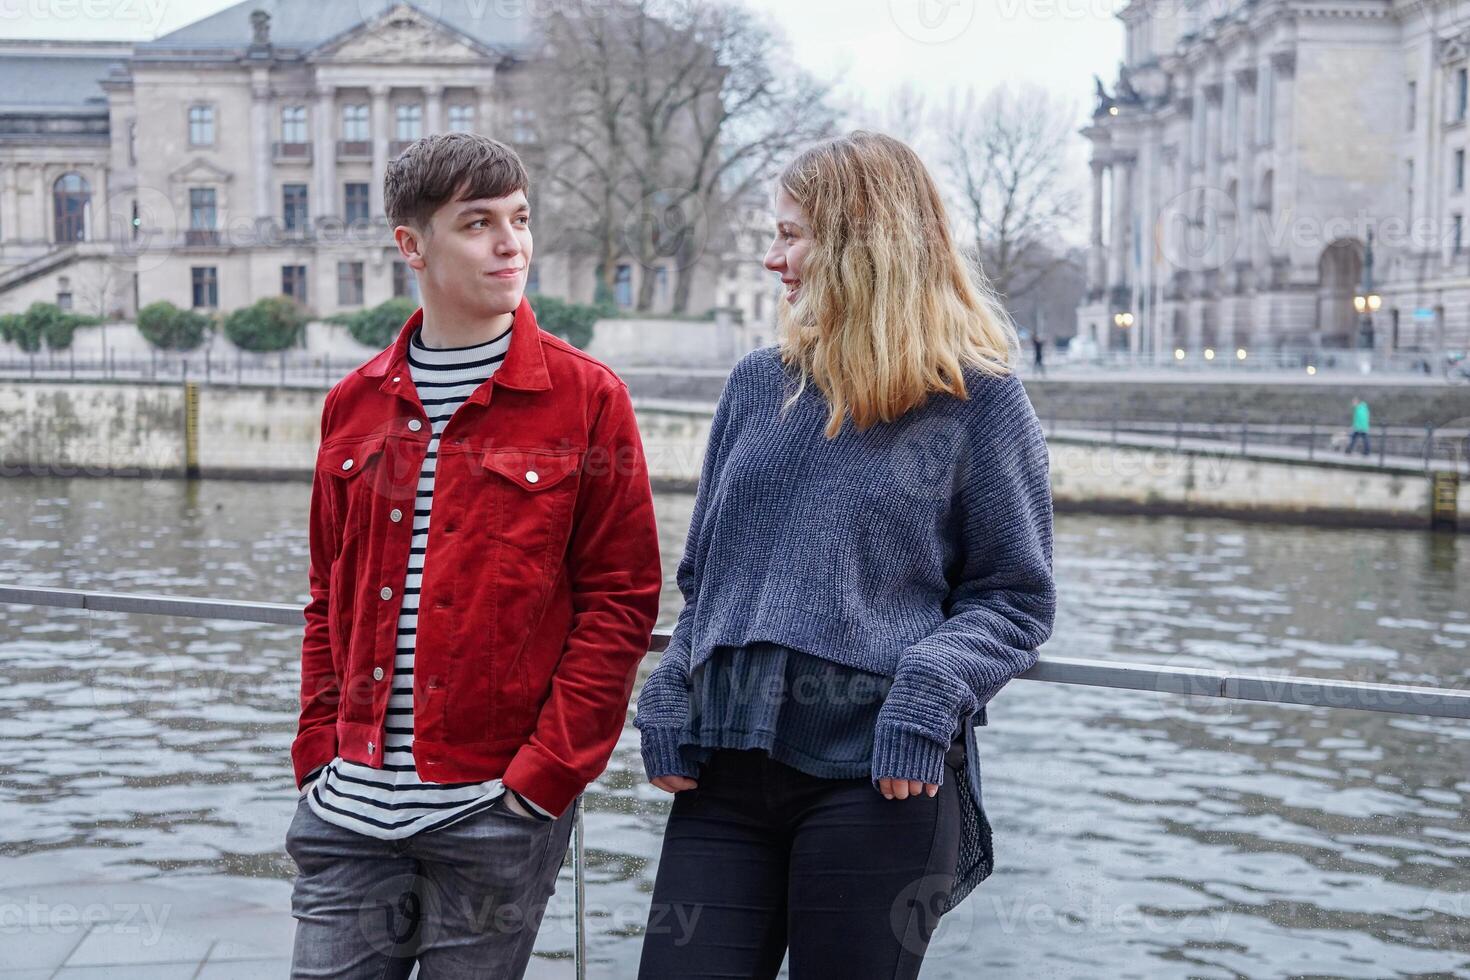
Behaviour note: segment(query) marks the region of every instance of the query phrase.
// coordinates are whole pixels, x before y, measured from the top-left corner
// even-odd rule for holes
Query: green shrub
[[[42,339],[50,350],[66,350],[72,345],[76,328],[103,322],[102,318],[78,315],[64,310],[54,303],[36,301],[20,317],[20,324],[16,339],[24,351],[33,352],[39,350]]]
[[[243,350],[262,352],[280,351],[294,346],[301,340],[308,318],[306,309],[291,297],[275,296],[261,299],[252,305],[234,310],[224,320],[223,328],[226,335],[235,345]]]
[[[595,321],[608,315],[602,306],[572,303],[549,296],[537,294],[528,297],[540,328],[561,337],[578,348],[585,348],[591,343]]]
[[[151,345],[162,350],[175,351],[195,351],[203,342],[211,324],[210,317],[191,309],[182,309],[167,301],[157,301],[140,309],[137,316],[137,325],[140,332]]]
[[[39,349],[41,340],[39,333],[33,335],[28,331],[23,314],[2,314],[0,318],[0,338],[6,342],[15,343],[20,346],[22,350],[33,352]]]
[[[409,297],[394,297],[372,308],[347,314],[332,322],[342,322],[347,326],[349,334],[358,342],[373,348],[387,347],[395,340],[407,320],[420,305]]]

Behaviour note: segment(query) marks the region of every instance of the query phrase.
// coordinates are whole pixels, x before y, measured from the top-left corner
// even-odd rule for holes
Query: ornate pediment
[[[233,179],[233,174],[202,157],[196,157],[168,174],[170,181],[177,183],[227,183]]]
[[[439,65],[458,63],[482,64],[488,60],[498,60],[498,55],[475,39],[458,31],[409,4],[401,3],[325,42],[308,54],[309,60],[316,62],[347,63],[432,63]]]
[[[1450,37],[1443,37],[1438,39],[1438,59],[1440,64],[1449,65],[1465,61],[1470,51],[1470,31],[1463,31],[1458,34]]]

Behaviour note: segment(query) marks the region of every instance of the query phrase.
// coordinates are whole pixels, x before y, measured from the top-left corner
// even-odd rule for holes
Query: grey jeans
[[[373,838],[335,825],[315,815],[303,794],[287,832],[285,848],[299,869],[292,896],[292,915],[297,920],[291,977],[354,980],[404,980],[418,961],[420,980],[464,980],[468,978],[521,978],[527,966],[540,923],[566,854],[579,799],[554,821],[531,819],[497,805],[439,828],[394,841]]]

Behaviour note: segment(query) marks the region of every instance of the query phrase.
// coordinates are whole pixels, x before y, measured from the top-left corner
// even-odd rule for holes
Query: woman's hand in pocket
[[[885,777],[879,779],[879,790],[886,799],[904,799],[910,796],[917,796],[923,793],[933,798],[937,793],[939,788],[938,784],[930,784],[915,780],[908,780]]]
[[[653,778],[649,781],[656,787],[671,794],[685,790],[697,788],[698,782],[692,778],[676,775],[666,775]]]

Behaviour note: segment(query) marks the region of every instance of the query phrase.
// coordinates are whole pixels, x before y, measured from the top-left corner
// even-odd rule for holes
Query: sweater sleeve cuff
[[[875,734],[871,777],[876,787],[877,781],[882,778],[914,780],[937,785],[943,785],[945,757],[949,746],[920,734],[889,726],[879,726]]]
[[[679,748],[683,728],[663,727],[649,727],[641,730],[641,753],[647,777],[651,779],[667,775],[676,775],[694,778],[698,775],[697,771],[692,771]]]

